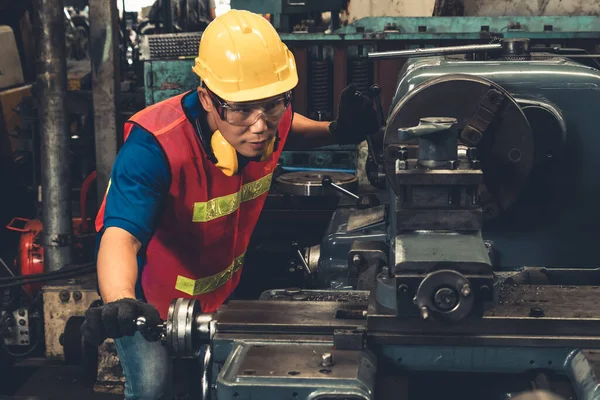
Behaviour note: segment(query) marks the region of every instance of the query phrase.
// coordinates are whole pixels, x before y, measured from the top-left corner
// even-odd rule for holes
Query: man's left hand
[[[376,112],[373,106],[373,100],[365,94],[361,94],[357,89],[355,84],[350,84],[342,91],[338,108],[338,115],[336,120],[331,123],[329,128],[337,144],[357,144],[365,140],[367,136],[376,132],[380,126]]]

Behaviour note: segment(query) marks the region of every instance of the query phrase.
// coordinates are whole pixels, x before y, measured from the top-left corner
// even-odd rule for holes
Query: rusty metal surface
[[[97,187],[98,204],[101,203],[108,185],[112,165],[116,157],[119,142],[117,124],[117,99],[120,87],[119,42],[119,34],[118,30],[119,22],[116,0],[91,0],[89,4],[90,22],[90,45],[92,64],[92,87],[94,116],[94,131],[96,155]]]
[[[217,330],[221,333],[248,332],[258,331],[274,333],[292,331],[296,334],[308,333],[313,334],[332,334],[334,330],[364,325],[364,322],[353,319],[336,319],[336,313],[340,310],[351,310],[358,304],[349,302],[299,302],[291,308],[288,301],[233,301],[220,308],[215,317],[217,321]]]
[[[373,306],[369,307],[368,322],[369,335],[379,343],[426,344],[438,343],[442,339],[446,345],[478,345],[567,347],[565,346],[596,348],[600,345],[600,309],[591,306],[600,302],[600,291],[598,287],[586,286],[519,286],[503,285],[498,288],[499,297],[497,304],[486,311],[483,317],[465,320],[458,324],[448,325],[434,321],[424,321],[419,318],[398,319],[393,315],[381,313]]]
[[[83,316],[93,301],[100,299],[92,282],[80,283],[59,282],[55,284],[47,285],[42,288],[43,298],[45,343],[46,349],[46,356],[48,359],[64,361],[64,351],[61,342],[61,335],[63,334],[68,318],[75,316]]]
[[[72,236],[71,181],[69,171],[70,134],[68,129],[66,105],[66,78],[65,33],[63,9],[63,0],[35,0],[33,8],[34,12],[36,47],[36,77],[35,96],[38,100],[38,109],[40,126],[42,206],[42,220],[44,228],[42,235],[42,242],[45,253],[45,270],[56,271],[72,262]]]

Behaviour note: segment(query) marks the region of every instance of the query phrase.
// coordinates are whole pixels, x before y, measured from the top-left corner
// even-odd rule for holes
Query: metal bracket
[[[336,329],[334,332],[334,348],[337,350],[360,350],[365,347],[366,333],[366,328],[358,328],[356,329]]]
[[[482,99],[476,112],[467,123],[461,133],[461,138],[467,145],[475,146],[481,141],[483,134],[488,128],[494,120],[503,103],[504,103],[505,97],[503,93],[491,87]]]
[[[29,317],[27,308],[19,308],[13,312],[13,317],[15,324],[8,328],[8,335],[4,337],[4,344],[11,346],[30,346],[30,340]]]
[[[384,264],[387,263],[387,259],[388,249],[385,243],[370,241],[354,241],[348,254],[348,283],[354,287],[356,286],[360,275],[375,263],[380,262]]]

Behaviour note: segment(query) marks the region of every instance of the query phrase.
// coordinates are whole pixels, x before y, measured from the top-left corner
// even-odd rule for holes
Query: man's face
[[[227,103],[220,99],[213,93],[201,88],[199,93],[204,107],[212,118],[216,127],[227,141],[242,155],[251,158],[260,157],[268,148],[276,133],[280,121],[289,103],[289,96],[282,96],[258,101],[241,103]]]

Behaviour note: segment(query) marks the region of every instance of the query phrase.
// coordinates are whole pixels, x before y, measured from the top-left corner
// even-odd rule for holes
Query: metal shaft
[[[113,163],[116,157],[118,145],[117,112],[117,103],[120,85],[119,45],[117,0],[89,0],[90,16],[90,26],[92,70],[92,90],[94,114],[94,125],[96,161],[98,204],[101,204],[107,188]]]
[[[70,193],[71,185],[69,170],[69,150],[70,138],[67,125],[65,104],[66,86],[65,30],[62,0],[35,0],[33,6],[36,37],[36,93],[38,98],[41,142],[42,214],[43,229],[42,242],[44,248],[45,270],[55,271],[71,263],[72,218]]]
[[[330,183],[331,186],[341,192],[357,200],[360,198],[359,196],[355,194],[336,184],[332,182],[333,183]]]
[[[448,54],[456,54],[502,50],[502,44],[498,43],[497,44],[471,45],[430,48],[423,48],[407,50],[390,51],[382,52],[373,52],[367,53],[367,58],[372,59],[388,59],[408,57],[437,55]]]

